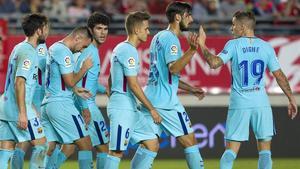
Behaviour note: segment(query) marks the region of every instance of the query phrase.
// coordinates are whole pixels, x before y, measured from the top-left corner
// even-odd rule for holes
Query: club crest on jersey
[[[45,53],[45,49],[42,47],[38,49],[38,55],[43,55],[44,57]]]
[[[71,60],[70,56],[66,56],[64,59],[65,65],[66,67],[70,67],[71,65]]]
[[[40,127],[37,129],[39,134],[41,134],[43,132],[43,128],[41,127]]]
[[[178,49],[176,45],[172,45],[171,48],[171,55],[177,55],[178,51]]]
[[[136,65],[134,57],[130,57],[128,60],[128,67],[131,68],[135,68],[135,63]]]
[[[29,59],[25,59],[23,62],[22,69],[27,70],[29,70],[31,66],[31,61]]]

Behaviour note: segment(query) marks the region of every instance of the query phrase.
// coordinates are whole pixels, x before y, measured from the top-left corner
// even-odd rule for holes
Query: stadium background
[[[51,18],[51,28],[47,43],[48,48],[54,42],[60,40],[76,26],[85,24],[86,19],[91,12],[100,10],[111,17],[111,22],[108,39],[100,48],[101,66],[101,73],[100,82],[106,85],[109,71],[109,57],[114,46],[118,43],[126,39],[124,27],[124,20],[126,13],[136,10],[148,10],[152,15],[150,28],[152,35],[167,27],[167,18],[163,15],[165,6],[172,0],[91,0],[87,1],[79,0],[0,0],[0,35],[4,41],[0,45],[0,92],[3,93],[8,57],[13,47],[24,39],[20,24],[22,15],[31,12],[42,12]],[[237,9],[253,10],[257,16],[257,24],[256,31],[258,36],[269,42],[275,49],[282,68],[288,78],[299,106],[300,99],[300,0],[263,0],[259,1],[247,0],[243,1],[237,0],[189,0],[193,5],[194,22],[191,31],[197,31],[199,24],[203,24],[208,34],[207,46],[216,54],[221,51],[227,40],[231,39],[230,28],[232,14]],[[230,89],[230,69],[228,65],[216,70],[210,70],[200,52],[196,54],[180,76],[190,84],[204,88],[208,94],[202,102],[187,93],[180,92],[180,98],[190,115],[202,155],[205,159],[218,158],[222,155],[224,148],[224,135],[226,115]],[[299,116],[291,122],[287,116],[287,100],[271,75],[268,72],[266,80],[267,88],[273,108],[277,133],[273,140],[272,149],[274,158],[291,158],[297,161],[298,167],[292,168],[300,168],[300,125]],[[161,149],[157,159],[184,159],[183,150],[173,137],[163,136],[161,140]],[[150,35],[147,42],[139,46],[138,50],[141,58],[141,71],[139,79],[142,85],[146,83],[147,77],[149,45],[152,38]],[[255,141],[252,134],[249,143],[243,144],[239,156],[253,159],[257,157]],[[99,95],[96,100],[104,115],[106,110],[107,98],[103,95]],[[131,146],[126,154],[126,158],[131,158],[135,147]],[[187,49],[186,39],[181,37],[183,51]]]

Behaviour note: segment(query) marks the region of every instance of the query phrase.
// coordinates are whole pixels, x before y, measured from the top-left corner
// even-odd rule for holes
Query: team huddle
[[[184,2],[171,2],[166,9],[166,15],[169,22],[168,28],[159,32],[153,37],[150,47],[150,64],[148,82],[144,91],[137,80],[140,67],[137,48],[140,43],[146,42],[149,34],[149,23],[150,15],[145,12],[134,12],[127,15],[125,22],[125,27],[128,39],[120,43],[115,47],[110,57],[110,74],[107,88],[100,84],[98,80],[100,72],[99,46],[104,43],[108,34],[109,24],[109,19],[106,15],[95,12],[88,18],[87,26],[77,27],[63,39],[53,44],[47,49],[45,43],[49,30],[49,22],[46,16],[39,14],[29,14],[22,20],[22,27],[26,36],[25,41],[17,44],[10,55],[4,93],[1,97],[0,104],[0,169],[7,169],[10,163],[11,169],[19,169],[23,168],[25,153],[31,143],[32,153],[30,161],[30,169],[58,169],[78,148],[78,161],[80,169],[89,169],[94,168],[92,150],[96,150],[96,169],[118,169],[120,161],[129,144],[140,144],[131,162],[131,169],[150,169],[159,149],[159,137],[164,132],[175,137],[184,148],[184,152],[189,169],[203,169],[204,165],[189,117],[177,95],[178,89],[186,91],[196,96],[200,100],[204,98],[204,91],[200,88],[193,87],[180,79],[180,73],[190,61],[199,48],[210,67],[215,69],[231,61],[232,79],[230,102],[226,124],[226,149],[221,158],[220,163],[220,169],[231,169],[240,147],[242,141],[248,141],[250,124],[256,136],[259,154],[258,169],[272,169],[272,163],[270,146],[274,132],[272,112],[265,89],[264,76],[267,67],[272,72],[282,90],[289,99],[288,114],[292,119],[297,115],[297,106],[287,79],[281,70],[273,48],[268,43],[254,36],[255,18],[251,12],[236,12],[233,17],[231,29],[235,39],[228,41],[221,53],[217,55],[212,54],[206,46],[206,34],[200,25],[198,33],[190,33],[188,38],[189,50],[182,52],[179,38],[183,31],[187,31],[193,21],[191,14],[191,6]],[[110,128],[109,132],[102,114],[96,104],[96,93],[108,94],[109,100],[107,106]]]

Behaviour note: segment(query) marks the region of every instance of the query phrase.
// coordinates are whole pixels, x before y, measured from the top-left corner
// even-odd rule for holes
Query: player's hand
[[[204,46],[206,41],[206,34],[202,26],[200,26],[199,29],[199,34],[198,43],[200,46]]]
[[[19,129],[24,130],[26,130],[28,126],[28,121],[26,113],[19,113],[18,121],[18,125],[17,123]]]
[[[198,97],[199,100],[202,100],[205,96],[205,91],[203,89],[199,88],[193,88],[192,93],[194,95],[197,97]]]
[[[288,109],[288,116],[292,119],[293,119],[297,116],[298,110],[297,109],[297,105],[295,99],[293,99],[289,102]]]
[[[87,126],[90,122],[91,120],[91,114],[89,110],[90,109],[83,109],[82,112],[82,116]]]
[[[196,50],[198,46],[198,34],[190,32],[188,37],[188,41],[191,49],[194,50]]]
[[[162,119],[158,113],[158,112],[154,109],[150,111],[150,113],[154,121],[154,123],[158,124],[161,123]]]
[[[82,67],[85,71],[86,70],[90,69],[93,65],[93,61],[91,56],[89,56],[88,58],[87,56],[87,60],[86,58],[82,65]]]
[[[91,97],[92,95],[92,93],[88,90],[84,88],[80,88],[75,86],[74,88],[73,86],[73,92],[77,95],[84,99],[87,99]]]

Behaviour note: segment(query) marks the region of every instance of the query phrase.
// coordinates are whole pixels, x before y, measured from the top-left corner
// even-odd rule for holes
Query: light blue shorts
[[[115,109],[108,109],[108,116],[110,120],[110,138],[109,149],[112,150],[121,151],[125,151],[127,148],[129,142],[129,140],[131,144],[135,144],[145,140],[157,139],[157,137],[152,129],[143,115],[140,111],[129,110]]]
[[[98,105],[91,103],[93,104],[88,104],[89,108],[89,110],[91,113],[91,120],[88,126],[88,130],[92,143],[93,146],[101,145],[105,144],[109,142],[109,133],[104,119],[101,112],[97,106]]]
[[[56,141],[60,143],[67,144],[73,143],[75,141],[86,136],[88,136],[88,133],[85,122],[84,122],[83,118],[79,112],[75,107],[74,103],[70,102],[51,102],[42,106],[42,122],[48,141]]]
[[[163,120],[162,121],[160,125],[158,125],[154,123],[149,111],[144,107],[142,105],[141,110],[141,111],[144,115],[149,123],[150,123],[152,128],[159,137],[161,135],[163,131],[168,135],[170,135],[176,137],[187,135],[194,132],[192,128],[192,124],[190,119],[188,115],[184,109],[183,108],[179,110],[173,109],[175,110],[156,109]]]
[[[30,141],[38,139],[45,137],[44,131],[39,118],[38,117],[28,120],[28,127],[26,130],[22,130],[17,127],[17,121],[8,121],[0,120],[0,140],[9,140],[17,142],[21,142]]]
[[[274,127],[273,116],[271,107],[263,107],[259,108],[239,109],[229,109],[228,112],[226,124],[226,128],[225,137],[226,140],[239,141],[247,141],[249,137],[249,129],[250,125],[255,135],[256,139],[261,140],[268,139],[270,138],[276,133]]]

